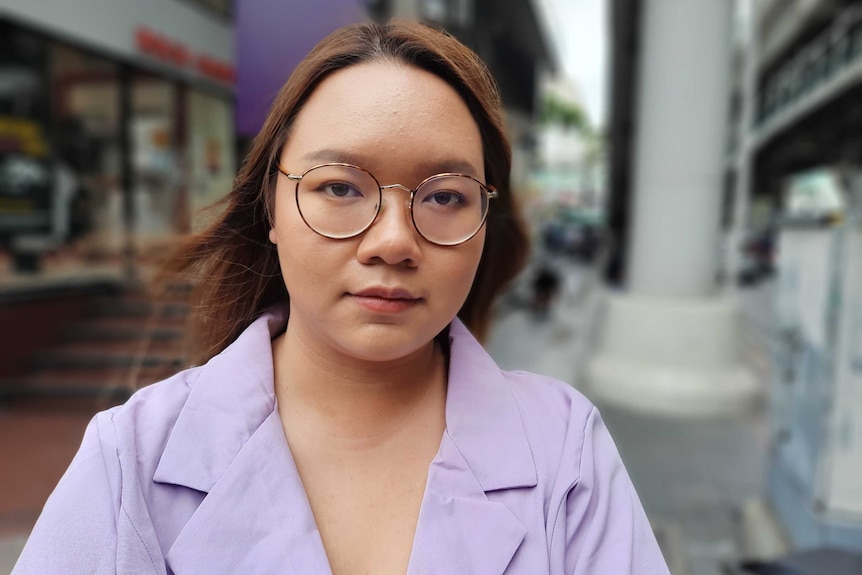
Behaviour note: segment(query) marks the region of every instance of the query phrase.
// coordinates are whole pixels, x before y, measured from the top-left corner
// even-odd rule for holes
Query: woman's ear
[[[271,243],[277,245],[277,236],[275,228],[271,228],[268,236]]]

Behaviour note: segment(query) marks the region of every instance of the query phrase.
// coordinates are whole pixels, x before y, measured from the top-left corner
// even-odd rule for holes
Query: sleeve
[[[82,444],[72,462],[47,501],[13,570],[13,575],[76,573],[108,574],[116,571],[120,473],[115,436],[109,411],[93,417],[86,430]]]
[[[564,573],[575,575],[669,575],[669,571],[648,520],[614,443],[597,410],[592,408],[582,433],[578,478],[569,488],[561,504],[565,528],[561,534],[564,538]]]

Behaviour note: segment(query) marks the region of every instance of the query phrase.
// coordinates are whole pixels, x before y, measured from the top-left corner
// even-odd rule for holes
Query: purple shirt
[[[140,390],[124,404],[96,415],[88,426],[80,450],[46,504],[13,573],[232,574],[240,573],[329,574],[330,570],[321,539],[283,431],[274,395],[271,338],[285,326],[285,313],[272,312],[258,319],[230,346],[207,363]],[[407,574],[412,575],[499,574],[669,575],[641,505],[612,440],[594,406],[566,383],[523,372],[502,372],[457,318],[450,327],[451,352],[446,409],[446,431],[429,470]]]

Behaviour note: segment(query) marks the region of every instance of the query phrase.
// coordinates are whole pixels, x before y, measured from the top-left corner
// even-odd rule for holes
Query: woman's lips
[[[398,313],[403,312],[417,305],[422,299],[417,297],[407,290],[396,288],[370,288],[349,294],[359,305],[368,310],[377,313]]]

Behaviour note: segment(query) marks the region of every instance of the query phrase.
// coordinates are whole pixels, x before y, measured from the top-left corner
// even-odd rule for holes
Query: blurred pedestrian
[[[560,287],[560,278],[558,273],[550,264],[543,262],[539,266],[533,279],[533,288],[532,309],[535,315],[540,318],[546,318],[549,313],[551,305],[559,293]]]
[[[451,37],[415,23],[353,25],[329,36],[306,57],[282,88],[218,219],[180,250],[173,269],[197,272],[201,328],[196,334],[204,364],[137,392],[128,402],[94,417],[78,454],[48,502],[16,567],[16,573],[376,573],[668,574],[648,522],[611,439],[595,408],[568,384],[531,374],[501,372],[473,335],[485,334],[494,298],[521,267],[528,247],[509,189],[510,154],[495,84],[478,57]]]

